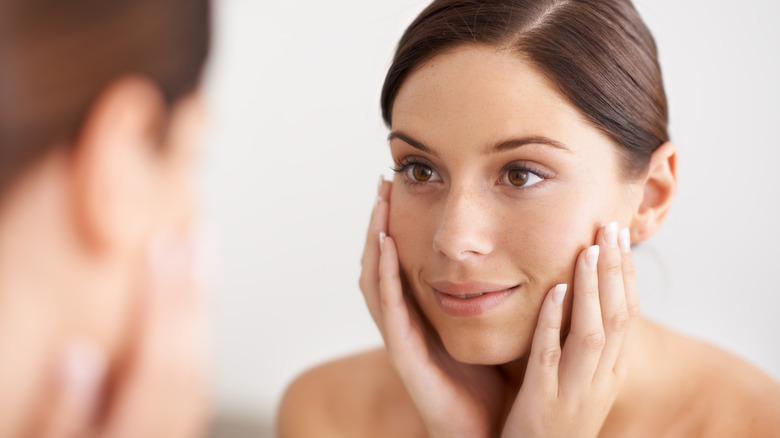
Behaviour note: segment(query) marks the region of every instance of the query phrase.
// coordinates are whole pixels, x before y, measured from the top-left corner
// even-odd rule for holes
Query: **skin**
[[[674,195],[676,183],[676,149],[664,143],[652,156],[645,176],[630,181],[622,174],[616,146],[563,99],[538,72],[513,53],[485,46],[461,46],[434,58],[412,73],[400,89],[393,108],[390,149],[399,172],[392,183],[383,181],[369,227],[360,284],[369,310],[385,341],[385,348],[335,361],[306,372],[291,384],[280,406],[278,426],[280,437],[408,436],[603,437],[776,436],[780,431],[776,413],[780,407],[780,387],[769,377],[743,361],[713,347],[673,333],[638,316],[639,308],[629,243],[647,240],[661,227]],[[498,308],[472,318],[452,317],[438,306],[430,283],[445,280],[460,284],[476,280],[516,286]],[[541,178],[516,178],[506,170],[524,164]],[[495,145],[527,136],[537,140],[496,152]],[[555,299],[554,285],[569,285],[562,304]],[[596,267],[586,259],[593,244],[600,248]]]
[[[401,87],[394,108],[390,149],[397,168],[418,159],[421,167],[436,171],[431,181],[423,185],[402,173],[393,184],[389,233],[399,245],[401,267],[423,311],[441,337],[448,352],[461,363],[500,364],[515,360],[528,351],[543,298],[556,283],[570,283],[578,252],[592,244],[597,229],[612,220],[628,226],[641,198],[641,188],[622,182],[612,142],[584,121],[580,115],[554,92],[546,81],[518,59],[489,52],[463,50],[430,62]],[[520,287],[507,304],[486,316],[465,321],[448,317],[436,305],[430,282],[444,279],[457,283],[478,280]],[[551,176],[525,188],[513,187],[507,178],[505,167],[514,163]],[[566,148],[534,143],[497,152],[494,147],[512,139],[550,138]],[[429,154],[412,146],[402,137],[429,147]],[[476,68],[457,69],[458,63],[472,63]],[[450,84],[461,92],[451,93],[441,84]]]
[[[0,409],[3,413],[0,437],[31,437],[54,438],[145,436],[192,437],[202,433],[207,417],[204,314],[197,280],[193,277],[194,247],[189,230],[193,207],[189,188],[196,141],[203,118],[203,105],[197,91],[166,108],[159,87],[142,77],[120,77],[106,87],[94,103],[73,143],[53,145],[50,152],[15,180],[0,204],[0,358]]]

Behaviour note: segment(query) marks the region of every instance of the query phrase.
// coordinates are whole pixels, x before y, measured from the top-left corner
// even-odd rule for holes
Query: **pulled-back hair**
[[[57,143],[70,140],[76,136],[84,118],[94,100],[109,83],[125,74],[136,74],[148,78],[158,86],[168,106],[193,90],[198,84],[209,48],[210,34],[210,0],[0,0],[0,195],[15,176],[42,156]]]
[[[386,76],[381,96],[381,107],[385,123],[392,127],[392,111],[394,100],[400,88],[409,75],[433,57],[463,44],[477,44],[510,50],[531,63],[556,86],[558,91],[594,125],[619,145],[625,174],[628,178],[640,176],[646,169],[652,152],[669,139],[667,105],[654,39],[629,0],[435,0],[412,23],[401,38],[391,66]]]

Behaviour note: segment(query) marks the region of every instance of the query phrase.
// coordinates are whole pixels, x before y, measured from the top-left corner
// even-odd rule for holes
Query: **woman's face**
[[[543,297],[556,283],[571,283],[577,253],[594,242],[596,230],[610,221],[619,221],[621,227],[628,227],[638,206],[641,188],[622,177],[616,144],[588,122],[527,62],[510,52],[482,46],[462,46],[430,60],[406,79],[393,105],[390,147],[397,172],[392,189],[389,231],[397,243],[402,271],[425,316],[437,330],[447,351],[455,358],[465,363],[500,364],[521,358],[529,349]]]

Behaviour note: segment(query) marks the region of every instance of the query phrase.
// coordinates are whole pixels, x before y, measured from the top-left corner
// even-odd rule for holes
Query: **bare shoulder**
[[[710,347],[712,350],[709,362],[701,364],[712,370],[704,374],[710,381],[712,408],[714,413],[732,412],[732,415],[716,415],[709,424],[705,436],[731,436],[776,437],[780,436],[780,384],[763,371],[739,357],[715,347]]]
[[[281,438],[316,437],[417,436],[421,425],[419,417],[402,383],[392,367],[384,349],[378,349],[332,361],[308,370],[295,379],[287,389],[280,406],[277,421],[278,434]]]
[[[701,436],[712,437],[748,436],[755,437],[780,437],[780,384],[766,373],[744,359],[711,344],[679,335],[672,335],[675,339],[670,342],[680,354],[681,363],[685,364],[681,371],[689,378],[691,400],[699,407],[692,409],[700,414]]]

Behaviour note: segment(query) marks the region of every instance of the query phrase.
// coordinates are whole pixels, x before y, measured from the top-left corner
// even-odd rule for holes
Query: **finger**
[[[106,358],[94,344],[86,341],[77,341],[69,345],[60,363],[55,388],[50,401],[51,414],[44,424],[42,438],[80,438],[86,435],[92,429],[98,409],[99,393],[106,374]]]
[[[596,244],[580,252],[575,266],[571,323],[571,329],[563,347],[561,363],[562,373],[561,384],[563,391],[587,390],[591,385],[605,342],[605,335],[602,322],[597,273],[597,266],[600,249]]]
[[[382,232],[377,236],[381,250],[379,268],[379,288],[380,308],[385,330],[386,343],[394,345],[402,344],[408,336],[408,330],[411,320],[405,299],[404,299],[396,248],[393,239]]]
[[[629,316],[632,320],[640,315],[640,306],[636,278],[636,273],[631,248],[630,231],[627,229],[622,229],[619,233],[619,245],[621,253],[621,259],[622,267],[621,267],[626,295],[627,308]]]
[[[153,436],[176,438],[199,436],[205,426],[208,414],[205,347],[205,311],[202,296],[192,271],[193,252],[190,244],[175,241],[158,243],[150,259],[150,275],[143,295],[145,299],[139,320],[140,325],[128,369],[121,379],[103,437],[114,438]]]
[[[567,288],[567,284],[559,284],[550,290],[541,308],[531,347],[530,356],[521,391],[537,395],[555,395],[558,390],[558,377],[561,354],[560,336],[563,312],[562,305]]]
[[[380,301],[383,324],[383,334],[388,352],[397,370],[402,378],[413,378],[414,368],[420,365],[414,360],[427,357],[425,339],[419,327],[413,323],[403,292],[398,261],[397,249],[392,238],[383,234],[380,238],[381,251],[380,264]]]
[[[621,254],[621,267],[623,278],[627,311],[629,320],[625,333],[623,341],[623,352],[630,343],[633,331],[632,329],[640,314],[640,305],[636,280],[636,276],[631,249],[630,233],[628,229],[622,229],[619,233],[618,241]],[[624,358],[628,355],[624,353],[617,357],[615,365],[615,372],[619,375],[625,374],[626,362]]]
[[[379,299],[379,244],[378,237],[380,232],[388,233],[388,226],[389,198],[391,183],[380,179],[377,198],[371,217],[368,229],[362,261],[362,269],[359,284],[370,313],[376,324],[381,327],[381,313]]]
[[[621,254],[618,245],[618,222],[612,222],[598,232],[597,241],[602,249],[599,258],[597,271],[598,275],[599,295],[601,303],[601,310],[605,335],[605,344],[597,370],[595,380],[609,378],[614,375],[616,361],[623,347],[624,336],[629,320],[623,279]]]

